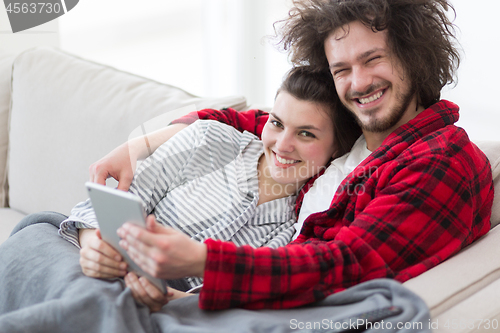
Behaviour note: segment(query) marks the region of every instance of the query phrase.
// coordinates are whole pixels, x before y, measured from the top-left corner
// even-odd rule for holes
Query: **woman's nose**
[[[292,152],[294,149],[293,136],[285,131],[284,130],[277,138],[275,145],[277,149],[281,152]]]

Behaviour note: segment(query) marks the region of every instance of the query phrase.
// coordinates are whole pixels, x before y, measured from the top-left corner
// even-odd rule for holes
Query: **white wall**
[[[245,95],[252,104],[271,106],[276,91],[286,70],[290,67],[286,55],[277,51],[264,36],[273,34],[272,22],[285,17],[290,7],[290,0],[140,0],[84,0],[68,13],[57,20],[21,33],[11,34],[5,7],[0,5],[0,48],[16,52],[35,45],[60,45],[62,49],[86,58],[167,83],[179,86],[193,93],[204,96]],[[500,47],[500,28],[497,23],[497,14],[500,10],[500,0],[451,0],[457,11],[456,23],[459,28],[459,38],[464,51],[463,61],[460,68],[458,86],[445,88],[443,97],[457,103],[461,108],[461,119],[458,124],[466,129],[474,140],[500,140],[496,129],[500,124],[500,107],[494,100],[499,87],[500,67],[496,65]]]
[[[251,104],[272,105],[275,92],[281,82],[282,76],[289,67],[286,55],[281,54],[262,38],[272,32],[272,23],[287,15],[290,0],[192,0],[188,1],[166,0],[142,0],[139,7],[137,1],[127,0],[86,0],[80,2],[74,9],[60,18],[61,47],[68,52],[166,83],[174,84],[195,94],[206,96],[245,95]]]
[[[461,109],[458,125],[464,127],[473,140],[500,140],[500,104],[495,102],[495,97],[499,92],[500,66],[498,66],[500,47],[500,29],[498,15],[500,8],[500,0],[481,0],[477,1],[465,0],[451,0],[457,12],[456,24],[459,28],[459,37],[463,52],[463,60],[458,73],[458,85],[452,89],[446,88],[443,93],[443,97],[457,103]]]
[[[172,0],[99,0],[83,0],[75,8],[60,18],[61,49],[83,57],[162,82],[177,85],[196,94],[203,93],[203,81],[201,5],[203,0],[176,1]]]
[[[280,52],[272,45],[273,41],[270,37],[274,34],[273,23],[285,17],[290,7],[290,1],[284,0],[212,0],[203,2],[204,77],[206,92],[210,95],[239,94],[246,96],[250,104],[272,106],[276,91],[281,83],[283,75],[291,66],[287,59],[287,55]]]
[[[16,54],[29,48],[37,46],[46,45],[58,47],[59,45],[58,23],[57,19],[51,21],[36,27],[13,34],[12,31],[5,7],[2,0],[0,4],[0,49]]]

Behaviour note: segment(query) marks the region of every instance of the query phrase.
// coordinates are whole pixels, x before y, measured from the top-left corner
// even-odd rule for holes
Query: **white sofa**
[[[55,211],[67,214],[76,203],[87,198],[83,184],[88,178],[88,166],[130,137],[159,128],[183,114],[197,109],[230,107],[246,109],[245,97],[200,98],[175,87],[143,78],[73,56],[51,48],[36,48],[15,56],[0,51],[0,208],[0,244],[7,238],[15,224],[27,214],[42,211]],[[500,258],[500,228],[493,228],[486,236],[437,267],[404,284],[422,297],[431,309],[432,327],[436,332],[451,332],[494,331],[494,327],[500,329]],[[491,161],[496,187],[500,186],[500,142],[478,142],[478,144]],[[495,199],[492,218],[492,227],[500,221],[500,194]]]
[[[0,53],[0,208],[0,220],[0,243],[6,239],[14,225],[26,214],[48,210],[68,214],[73,206],[87,197],[83,184],[88,180],[88,166],[112,149],[132,136],[151,131],[166,125],[183,114],[202,108],[245,107],[246,101],[244,97],[201,98],[176,87],[160,83],[71,56],[52,48],[37,48],[15,56]]]

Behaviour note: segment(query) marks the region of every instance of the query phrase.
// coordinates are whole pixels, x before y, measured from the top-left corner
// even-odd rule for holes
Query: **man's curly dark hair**
[[[446,84],[455,82],[455,74],[460,62],[460,55],[456,47],[455,27],[446,14],[450,10],[455,15],[454,7],[446,0],[294,0],[292,8],[287,19],[277,22],[282,24],[279,30],[280,42],[286,50],[290,50],[291,61],[297,65],[307,64],[314,68],[321,69],[328,68],[328,63],[325,55],[324,42],[331,32],[353,21],[359,21],[374,31],[387,30],[387,42],[391,52],[402,64],[405,75],[408,75],[417,94],[419,104],[427,107],[439,101],[441,90]]]

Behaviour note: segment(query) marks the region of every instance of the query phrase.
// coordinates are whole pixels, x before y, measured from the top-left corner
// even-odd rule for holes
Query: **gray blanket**
[[[120,332],[191,332],[195,333],[208,332],[342,332],[346,331],[389,332],[429,332],[429,313],[424,301],[395,281],[384,279],[370,281],[328,297],[324,301],[305,307],[286,310],[266,310],[254,311],[239,309],[211,312],[200,310],[197,305],[197,296],[189,297],[170,302],[158,313],[150,314],[147,308],[136,303],[122,279],[106,280],[93,279],[83,275],[79,266],[79,249],[58,236],[56,226],[46,223],[23,223],[7,241],[0,245],[0,332],[76,332]],[[363,317],[355,316],[368,311],[382,309],[390,306],[396,306],[402,309],[401,313],[366,326]]]

